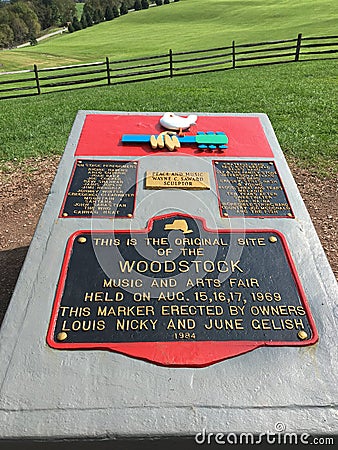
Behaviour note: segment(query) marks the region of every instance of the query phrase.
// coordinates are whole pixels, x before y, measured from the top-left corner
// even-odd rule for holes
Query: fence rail
[[[296,38],[284,40],[242,44],[236,44],[234,40],[230,46],[174,53],[172,49],[165,54],[117,60],[111,60],[107,57],[102,61],[97,62],[39,69],[35,64],[33,69],[5,75],[0,75],[0,99],[12,98],[43,94],[58,91],[144,81],[149,80],[222,71],[247,67],[307,61],[318,59],[336,59],[338,51],[338,36],[303,37],[301,33]]]

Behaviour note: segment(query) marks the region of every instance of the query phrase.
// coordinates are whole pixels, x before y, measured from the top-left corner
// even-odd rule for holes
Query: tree
[[[93,19],[92,14],[90,10],[89,10],[85,12],[83,12],[83,13],[86,19],[87,25],[87,27],[89,27],[93,25]]]
[[[21,1],[19,1],[11,5],[11,10],[17,18],[21,19],[25,24],[28,29],[28,34],[25,38],[29,35],[36,35],[40,32],[41,28],[38,18],[35,12],[30,8],[28,3]]]
[[[52,0],[55,4],[57,8],[58,12],[58,24],[60,25],[64,25],[68,22],[72,20],[72,18],[76,13],[76,5],[74,0]]]
[[[155,2],[157,6],[161,6],[163,4],[162,0],[155,0]]]
[[[170,2],[170,0],[164,0],[163,4],[169,4]]]
[[[142,9],[148,9],[149,7],[149,5],[148,0],[141,0],[141,3]]]
[[[109,21],[114,19],[114,15],[113,10],[111,6],[112,5],[107,5],[105,13],[105,20],[108,21]]]
[[[106,3],[105,5],[103,5],[103,1],[99,0],[86,0],[86,2],[83,9],[83,13],[86,13],[84,14],[90,13],[92,21],[92,25],[94,23],[98,23],[102,21],[104,17],[106,7]],[[89,27],[89,24],[87,15],[86,16]]]
[[[11,46],[13,42],[14,38],[14,33],[10,26],[6,24],[0,24],[0,48],[7,48]]]
[[[31,0],[39,20],[42,29],[45,29],[53,25],[59,24],[59,19],[60,15],[58,7],[54,0]],[[70,17],[69,19],[71,19],[71,15]]]
[[[93,18],[93,22],[97,24],[98,23],[102,22],[103,20],[103,16],[100,9],[98,8],[94,10]]]
[[[35,35],[33,33],[30,37],[29,41],[31,46],[34,46],[38,44],[38,42]]]
[[[135,0],[134,7],[135,11],[138,11],[142,9],[141,1],[139,0]]]
[[[81,24],[76,16],[74,16],[72,23],[72,24],[74,31],[78,31],[82,29],[82,28]]]
[[[118,18],[120,14],[118,9],[116,5],[114,5],[112,9],[113,11],[114,18]]]
[[[15,14],[10,25],[14,33],[14,42],[17,43],[23,42],[28,38],[29,34],[29,30],[27,26],[23,20]]]
[[[128,13],[128,8],[127,6],[123,1],[120,8],[120,14],[123,15],[124,15]]]
[[[83,29],[87,28],[88,25],[87,22],[86,16],[83,12],[80,20],[80,21],[82,28]]]
[[[71,22],[68,24],[68,29],[69,33],[73,33],[75,31],[73,26]]]
[[[105,17],[104,15],[104,11],[101,11],[103,10],[99,8],[98,11],[99,22],[103,22]]]

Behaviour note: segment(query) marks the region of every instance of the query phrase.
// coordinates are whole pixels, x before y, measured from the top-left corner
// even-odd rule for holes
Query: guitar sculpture
[[[174,151],[178,149],[183,145],[197,145],[197,148],[201,151],[214,151],[221,152],[228,147],[228,138],[224,132],[215,132],[211,131],[205,132],[199,132],[195,135],[184,135],[182,131],[195,124],[197,117],[196,115],[191,115],[186,118],[170,113],[165,113],[163,117],[159,120],[161,125],[170,130],[179,130],[178,134],[172,131],[165,131],[157,135],[141,135],[127,134],[122,136],[122,143],[127,144],[140,144],[149,143],[152,149],[163,149],[165,148],[170,151]]]

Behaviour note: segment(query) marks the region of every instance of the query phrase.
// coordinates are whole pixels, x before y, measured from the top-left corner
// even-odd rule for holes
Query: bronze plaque
[[[132,217],[135,205],[135,197],[137,178],[137,162],[129,161],[77,160],[75,164],[64,200],[60,216],[64,218],[69,217]]]
[[[250,216],[255,217],[285,217],[290,218],[294,217],[288,199],[273,161],[213,161],[215,170],[216,181],[219,199],[220,211],[222,217]]]
[[[69,240],[57,290],[47,341],[52,347],[62,349],[109,349],[163,364],[188,366],[203,365],[248,351],[263,345],[308,345],[316,341],[317,335],[305,297],[283,235],[277,231],[259,230],[208,230],[202,219],[176,213],[154,218],[146,230],[76,231]]]
[[[154,171],[147,171],[146,174],[145,184],[145,188],[150,189],[182,189],[186,190],[193,189],[210,189],[210,185],[209,174],[206,172],[176,172]]]

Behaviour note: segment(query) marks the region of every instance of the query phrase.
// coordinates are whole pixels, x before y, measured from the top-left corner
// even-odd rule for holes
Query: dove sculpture
[[[167,112],[162,116],[160,120],[160,124],[165,128],[169,130],[180,130],[180,131],[188,129],[191,125],[195,125],[197,120],[197,115],[189,115],[186,117],[179,116],[171,112]]]

